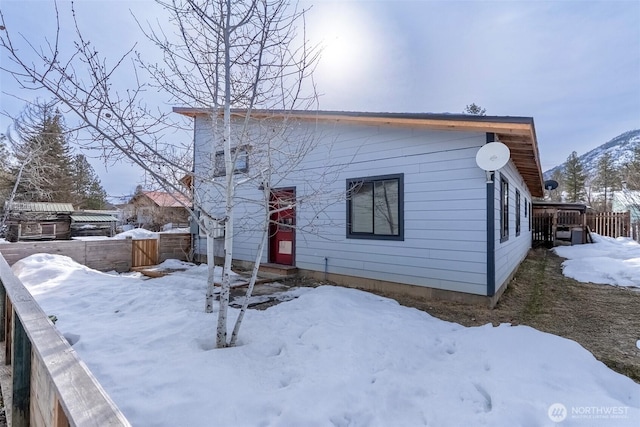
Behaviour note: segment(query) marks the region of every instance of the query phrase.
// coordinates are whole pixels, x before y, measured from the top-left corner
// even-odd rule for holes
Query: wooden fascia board
[[[354,123],[381,125],[414,126],[437,130],[457,130],[462,131],[499,133],[507,135],[513,135],[528,136],[531,132],[529,123],[512,123],[497,121],[480,121],[452,119],[441,119],[406,117],[398,117],[378,115],[367,116],[363,114],[354,116],[337,113],[325,113],[319,114],[312,112],[307,112],[273,113],[260,111],[252,113],[252,117],[265,119],[283,117],[293,119],[315,121],[330,121]]]

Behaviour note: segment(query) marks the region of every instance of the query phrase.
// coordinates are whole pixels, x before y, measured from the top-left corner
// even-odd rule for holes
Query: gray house
[[[259,240],[258,226],[264,215],[260,203],[265,175],[272,195],[272,204],[282,208],[271,220],[269,243],[261,262],[296,267],[301,274],[360,288],[492,304],[496,302],[531,246],[531,199],[543,196],[543,184],[533,118],[441,114],[412,114],[305,111],[295,112],[253,111],[250,121],[244,122],[244,111],[236,111],[238,117],[232,131],[254,136],[256,140],[234,148],[236,171],[237,192],[242,201],[235,208],[237,234],[233,237],[234,257],[238,262],[251,263],[255,258]],[[223,205],[215,183],[218,178],[222,146],[213,136],[212,110],[174,107],[174,112],[194,118],[194,193],[199,200],[210,200],[210,208]],[[500,170],[488,174],[476,165],[476,155],[482,145],[498,140],[510,148],[511,158]],[[305,157],[273,159],[259,148],[266,138],[277,147],[269,152],[285,154],[303,145]],[[206,242],[196,234],[196,253],[205,254]]]

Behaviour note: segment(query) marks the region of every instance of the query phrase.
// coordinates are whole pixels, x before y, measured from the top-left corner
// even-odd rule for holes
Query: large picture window
[[[500,185],[501,196],[500,197],[500,204],[501,208],[500,213],[500,218],[501,242],[508,240],[509,236],[509,182],[505,177],[501,176]]]
[[[391,240],[404,240],[403,217],[403,174],[396,174],[347,180],[347,238],[353,238]]]

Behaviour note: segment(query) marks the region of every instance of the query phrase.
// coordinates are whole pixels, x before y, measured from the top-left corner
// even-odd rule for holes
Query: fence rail
[[[71,257],[74,261],[100,271],[109,271],[126,272],[131,270],[132,266],[142,266],[160,263],[170,258],[179,259],[185,261],[190,260],[191,238],[190,234],[176,233],[161,233],[154,248],[144,246],[137,250],[134,244],[139,240],[124,239],[120,240],[70,241],[20,242],[4,244],[0,244],[0,251],[10,266],[19,260],[37,253],[59,254]],[[142,252],[136,256],[136,251]]]

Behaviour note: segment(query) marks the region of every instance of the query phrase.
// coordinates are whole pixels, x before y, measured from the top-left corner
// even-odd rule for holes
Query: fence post
[[[13,316],[14,323],[13,342],[12,373],[13,382],[12,397],[12,427],[28,427],[30,423],[30,394],[31,372],[31,343],[18,316],[14,311]]]

